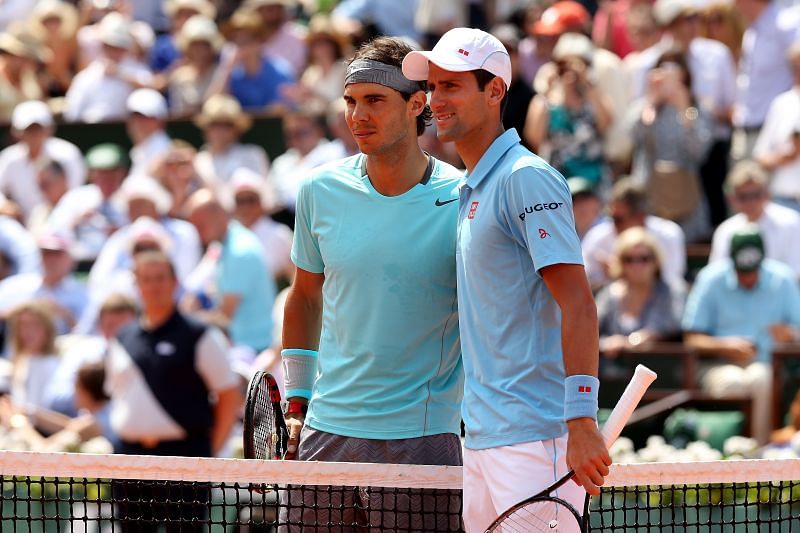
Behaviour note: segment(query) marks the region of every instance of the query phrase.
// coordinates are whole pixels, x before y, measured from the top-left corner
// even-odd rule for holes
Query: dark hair
[[[614,185],[612,189],[611,201],[621,203],[627,206],[634,213],[641,214],[647,212],[647,199],[646,192],[643,186],[637,184],[629,177],[624,177],[617,181]]]
[[[477,82],[479,90],[484,91],[489,82],[498,76],[484,69],[480,69],[476,70],[471,70]],[[508,89],[506,86],[506,91],[501,102],[500,109],[500,118],[502,119],[508,104]],[[505,81],[503,81],[504,87],[505,85]]]
[[[39,171],[42,171],[57,175],[66,178],[66,171],[64,165],[60,162],[54,159],[50,159],[48,158],[39,165]]]
[[[86,363],[78,369],[76,379],[76,384],[88,392],[91,397],[96,401],[106,401],[110,399],[106,393],[104,388],[105,376],[105,364],[102,362]]]
[[[356,52],[351,62],[358,59],[366,59],[379,62],[399,68],[402,68],[402,62],[406,55],[414,50],[405,42],[401,39],[390,37],[378,37],[362,45]],[[429,106],[426,104],[422,112],[417,118],[417,134],[422,136],[427,125],[431,123],[433,114]],[[409,101],[411,93],[399,92],[405,101]],[[424,82],[420,82],[420,91],[426,91],[428,85]]]
[[[695,103],[691,88],[692,88],[692,78],[685,53],[681,50],[677,48],[670,48],[663,53],[659,58],[654,68],[660,67],[666,63],[674,63],[680,66],[683,72],[683,77],[682,82],[689,91],[690,98],[693,106]]]

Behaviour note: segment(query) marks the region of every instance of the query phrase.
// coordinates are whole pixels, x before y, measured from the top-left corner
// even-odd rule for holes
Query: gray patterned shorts
[[[279,533],[312,532],[462,532],[460,492],[430,489],[372,489],[368,487],[335,487],[319,486],[280,489]],[[462,452],[460,438],[454,434],[442,434],[408,439],[386,440],[364,439],[334,435],[305,426],[302,431],[298,453],[299,460],[347,462],[444,465],[462,466]]]

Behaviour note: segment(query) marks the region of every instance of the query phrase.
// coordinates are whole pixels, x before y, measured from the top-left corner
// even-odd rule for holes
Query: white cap
[[[404,75],[411,80],[426,80],[428,76],[428,63],[432,62],[439,67],[448,71],[461,72],[483,69],[503,79],[508,88],[511,83],[512,76],[511,61],[505,47],[496,37],[479,29],[467,28],[456,28],[450,30],[443,35],[431,51],[412,51],[403,59],[402,70]]]
[[[168,213],[172,206],[173,201],[168,191],[163,187],[154,178],[144,175],[135,175],[127,177],[124,181],[119,191],[119,199],[124,202],[127,203],[134,199],[146,199],[153,202],[159,214],[164,215]]]
[[[134,43],[131,31],[131,25],[128,19],[118,12],[114,11],[105,15],[99,24],[100,41],[107,45],[119,48],[130,49]]]
[[[48,106],[44,102],[37,100],[30,100],[19,104],[14,108],[11,119],[12,128],[19,131],[23,131],[32,125],[37,124],[43,127],[51,127],[54,123],[52,115]]]
[[[255,192],[261,195],[266,180],[258,173],[246,167],[240,167],[235,170],[231,176],[230,187],[234,195],[247,190]]]
[[[668,26],[680,16],[695,9],[695,5],[693,0],[657,0],[653,7],[653,14],[656,21],[660,26]]]
[[[594,51],[594,46],[590,38],[582,34],[576,33],[566,33],[562,34],[553,50],[552,55],[553,59],[559,61],[569,57],[580,57],[588,64],[592,63]]]
[[[143,241],[151,241],[157,243],[163,253],[168,253],[172,251],[173,240],[168,232],[158,221],[146,216],[140,217],[130,225],[127,233],[129,249],[132,252],[137,243]]]
[[[168,112],[167,103],[163,95],[154,89],[146,88],[142,88],[131,93],[126,102],[126,106],[129,112],[136,113],[153,118],[163,119],[167,118]]]

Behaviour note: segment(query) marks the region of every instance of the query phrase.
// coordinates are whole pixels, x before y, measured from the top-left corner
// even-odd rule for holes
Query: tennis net
[[[2,532],[212,531],[223,532],[370,531],[413,532],[461,531],[461,468],[455,467],[330,463],[22,452],[0,452]],[[601,496],[592,499],[590,521],[592,531],[625,532],[800,532],[800,459],[614,465]]]

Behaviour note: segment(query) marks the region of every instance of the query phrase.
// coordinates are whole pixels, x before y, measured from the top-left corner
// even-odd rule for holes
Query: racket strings
[[[556,501],[542,500],[528,503],[516,509],[491,528],[488,532],[507,533],[521,533],[544,532],[573,531],[577,519],[568,508]]]
[[[260,385],[256,393],[256,407],[253,418],[253,434],[256,459],[272,459],[276,457],[277,444],[276,437],[278,435],[277,424],[270,396],[269,385],[266,379]]]

